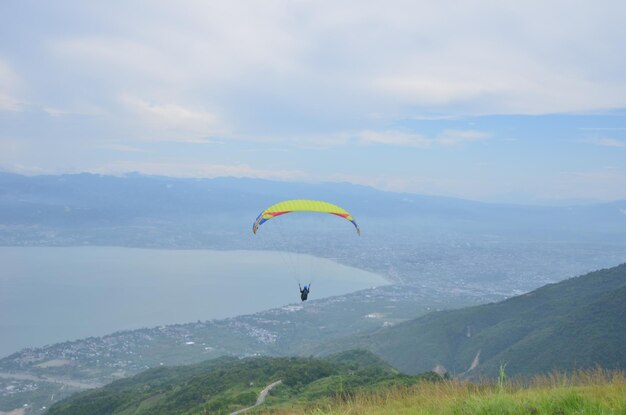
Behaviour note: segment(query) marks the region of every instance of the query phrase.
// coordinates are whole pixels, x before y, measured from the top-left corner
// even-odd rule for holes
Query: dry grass
[[[506,381],[501,385],[496,382],[476,384],[465,381],[454,380],[435,383],[424,382],[410,387],[394,387],[371,393],[359,393],[352,396],[336,397],[313,408],[296,407],[275,409],[270,411],[256,412],[277,415],[305,414],[316,415],[346,415],[350,414],[367,415],[421,415],[522,414],[553,414],[557,415],[580,414],[626,414],[626,383],[623,372],[611,372],[599,369],[568,373],[553,373],[526,379],[517,379]]]

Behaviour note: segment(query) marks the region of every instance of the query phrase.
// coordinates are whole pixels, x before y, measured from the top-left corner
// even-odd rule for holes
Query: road
[[[254,408],[262,404],[265,400],[265,399],[272,388],[282,383],[282,379],[277,381],[265,387],[260,393],[255,404],[255,405],[233,412],[229,415],[238,415],[249,410]]]

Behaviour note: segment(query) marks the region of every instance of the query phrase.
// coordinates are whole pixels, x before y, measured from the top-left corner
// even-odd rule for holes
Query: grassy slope
[[[294,407],[287,409],[267,409],[258,411],[259,414],[290,415],[304,413],[318,415],[353,414],[368,415],[447,415],[451,414],[468,415],[478,414],[487,415],[557,414],[562,415],[577,415],[626,414],[626,384],[623,373],[611,373],[600,370],[578,372],[572,376],[558,375],[536,378],[527,385],[505,382],[500,386],[494,383],[488,384],[473,384],[461,381],[450,381],[433,383],[424,382],[408,387],[394,387],[380,390],[376,392],[363,392],[347,398],[338,398],[333,401],[314,408]]]
[[[375,357],[361,351],[351,351],[333,356],[330,360],[285,358],[220,359],[197,365],[149,370],[135,377],[116,382],[101,389],[84,393],[58,403],[50,410],[49,414],[96,415],[186,414],[191,415],[228,413],[232,410],[251,405],[262,387],[278,378],[283,379],[285,383],[272,390],[265,404],[252,412],[280,415],[309,414],[422,414],[426,415],[461,414],[626,414],[626,383],[623,372],[608,372],[600,369],[568,375],[556,374],[535,378],[530,381],[518,380],[477,384],[456,380],[421,382],[424,378],[398,374]]]
[[[449,370],[457,374],[467,371],[479,350],[481,363],[474,374],[494,376],[501,362],[508,362],[508,370],[513,374],[533,374],[557,369],[566,371],[598,365],[608,368],[626,369],[626,320],[621,317],[626,314],[626,264],[609,269],[603,270],[543,287],[530,293],[501,302],[457,310],[434,313],[372,334],[329,346],[328,350],[352,347],[366,348],[381,356],[400,370],[410,373],[429,371],[437,364],[442,364]]]
[[[243,359],[223,358],[189,366],[152,369],[130,378],[114,382],[102,388],[85,392],[53,405],[47,413],[51,415],[156,415],[163,414],[228,413],[233,410],[252,405],[263,387],[277,380],[282,380],[283,384],[275,389],[270,400],[273,404],[280,406],[288,402],[310,402],[329,398],[339,391],[352,393],[358,390],[365,390],[387,385],[409,385],[415,383],[423,377],[402,375],[375,356],[363,351],[349,351],[332,356],[328,359],[298,358],[274,358],[264,357]]]

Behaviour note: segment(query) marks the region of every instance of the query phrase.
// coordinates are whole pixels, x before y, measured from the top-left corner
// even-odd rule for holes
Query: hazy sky
[[[0,170],[27,174],[83,172],[114,174],[135,171],[151,174],[198,177],[241,176],[310,181],[346,181],[371,185],[383,189],[456,196],[482,200],[550,203],[582,199],[601,200],[626,199],[626,3],[622,1],[422,1],[118,1],[19,1],[0,1]]]

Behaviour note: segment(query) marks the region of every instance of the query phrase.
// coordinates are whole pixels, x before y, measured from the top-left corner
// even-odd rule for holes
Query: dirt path
[[[233,412],[229,415],[238,415],[262,404],[265,400],[265,399],[272,388],[282,383],[282,379],[277,381],[265,387],[260,393],[255,404],[255,405]]]

